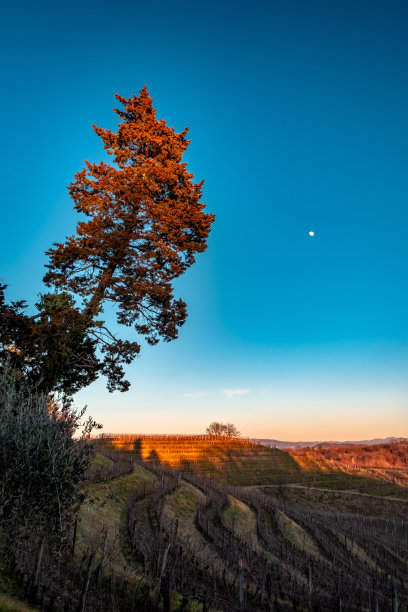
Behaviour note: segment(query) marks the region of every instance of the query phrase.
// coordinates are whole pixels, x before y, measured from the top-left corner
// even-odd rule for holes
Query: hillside
[[[299,472],[299,467],[288,453],[254,444],[246,440],[211,436],[153,435],[105,435],[94,441],[97,448],[108,450],[113,449],[132,455],[136,459],[155,465],[160,464],[187,473],[209,476],[235,484],[266,484],[273,481],[284,471],[289,479],[295,481]]]
[[[253,438],[249,440],[256,444],[260,444],[271,447],[282,449],[288,449],[310,447],[324,447],[339,446],[343,445],[347,446],[352,445],[368,445],[387,444],[397,442],[408,442],[408,438],[386,437],[388,438],[377,438],[368,440],[352,441],[305,441],[285,441],[274,439],[269,439]]]
[[[347,444],[349,445],[332,445],[327,447],[321,446],[310,448],[297,449],[289,451],[293,458],[299,462],[304,456],[312,457],[316,460],[327,461],[331,461],[340,465],[358,465],[364,467],[383,468],[408,469],[408,441],[397,442],[369,445]]]
[[[287,451],[252,443],[248,440],[210,436],[105,434],[93,441],[97,448],[105,452],[119,451],[149,465],[161,465],[175,469],[187,476],[191,474],[210,477],[232,485],[311,485],[323,488],[368,490],[379,495],[407,495],[405,489],[401,492],[397,485],[408,484],[408,443],[398,443],[384,445],[362,446],[358,445],[312,449],[291,449]]]
[[[408,487],[383,478],[387,470],[350,469],[338,463],[342,457],[314,449],[286,452],[251,444],[247,441],[185,436],[105,436],[94,441],[95,455],[85,486],[86,497],[78,513],[69,571],[61,573],[60,584],[40,584],[36,601],[41,610],[109,612],[280,612],[303,611],[336,612],[340,609],[350,612],[397,609],[402,612],[408,605],[408,585],[405,579],[408,562]],[[386,449],[388,458],[404,450]]]
[[[185,458],[178,457],[187,441],[168,437],[166,454],[164,437],[159,440],[138,441],[137,450],[139,457],[133,473],[90,486],[91,500],[86,502],[81,511],[81,527],[77,553],[83,557],[92,549],[99,560],[105,554],[106,589],[117,589],[105,603],[105,610],[140,611],[140,593],[144,598],[146,610],[156,609],[171,612],[234,612],[305,611],[336,612],[341,609],[353,612],[394,609],[405,610],[408,603],[408,592],[405,578],[407,563],[408,525],[408,500],[378,497],[371,492],[320,490],[308,485],[307,468],[298,464],[299,485],[233,486],[226,483],[225,473],[231,474],[228,458],[241,456],[243,473],[248,475],[245,457],[254,463],[258,452],[266,464],[266,456],[260,448],[252,448],[245,444],[200,441],[195,451],[199,470],[211,463],[211,445],[216,449],[218,469],[208,478],[191,471],[180,472],[159,466],[159,455],[181,467]],[[98,443],[108,449],[109,461],[122,461],[124,451],[132,455],[122,440],[115,452],[115,444]],[[89,600],[96,610],[98,587],[98,572],[90,583]],[[384,493],[398,490],[403,498],[406,487],[384,483]],[[356,483],[353,475],[342,471],[343,484],[348,488]],[[119,584],[126,584],[127,593],[132,593],[133,600],[119,590]],[[279,461],[283,482],[286,478],[285,461]],[[268,457],[277,472],[276,455],[272,452]],[[200,453],[206,449],[205,461],[199,462]],[[109,523],[109,539],[103,535]],[[116,609],[107,602],[114,600]],[[104,463],[99,455],[97,464]]]
[[[297,449],[290,449],[288,452],[303,471],[337,473],[339,478],[339,472],[364,480],[369,488],[375,483],[392,483],[396,485],[408,485],[408,441],[385,444],[367,445],[346,445]],[[406,494],[404,488],[402,494]]]

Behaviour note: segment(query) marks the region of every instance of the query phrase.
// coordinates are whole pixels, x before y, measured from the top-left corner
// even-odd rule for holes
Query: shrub
[[[29,543],[46,540],[49,550],[62,550],[71,527],[74,508],[81,500],[80,484],[90,459],[91,447],[83,439],[94,424],[90,419],[85,425],[85,430],[79,440],[73,437],[81,426],[81,422],[85,409],[77,411],[70,402],[57,403],[48,396],[28,389],[25,382],[6,365],[0,376],[0,521],[8,546],[7,552],[13,559],[17,550],[26,548]]]

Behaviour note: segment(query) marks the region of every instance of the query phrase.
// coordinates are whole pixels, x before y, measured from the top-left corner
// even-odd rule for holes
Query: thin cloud
[[[229,399],[235,396],[238,396],[243,395],[248,393],[252,390],[251,389],[245,388],[238,388],[234,389],[221,389],[222,393]]]
[[[208,392],[204,391],[196,391],[194,392],[185,392],[181,394],[183,397],[192,398],[202,398],[206,396]]]

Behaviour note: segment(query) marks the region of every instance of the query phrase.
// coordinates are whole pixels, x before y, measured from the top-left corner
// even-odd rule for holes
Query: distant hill
[[[299,441],[295,442],[291,441],[284,441],[272,439],[266,439],[252,438],[249,440],[255,444],[261,444],[270,447],[280,449],[311,447],[320,446],[324,448],[332,446],[367,445],[387,444],[391,443],[408,441],[408,438],[400,437],[389,437],[385,438],[378,438],[369,440],[355,441]]]

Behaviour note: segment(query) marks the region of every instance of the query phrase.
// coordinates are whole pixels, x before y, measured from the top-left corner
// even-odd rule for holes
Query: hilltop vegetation
[[[320,445],[316,447],[298,449],[289,451],[294,458],[311,457],[318,461],[330,461],[334,464],[343,465],[352,465],[364,467],[408,469],[408,441],[402,441],[385,444],[365,445],[355,445],[351,444],[333,445],[326,447]]]

